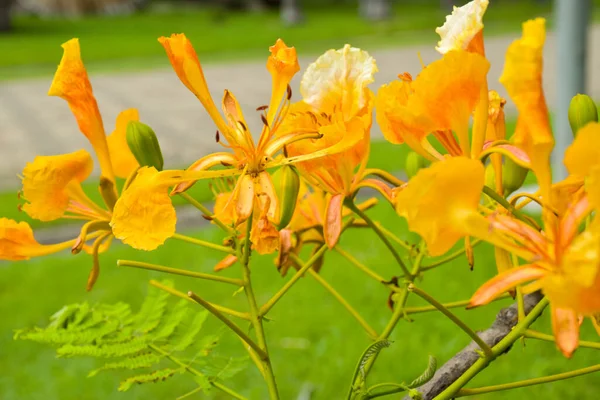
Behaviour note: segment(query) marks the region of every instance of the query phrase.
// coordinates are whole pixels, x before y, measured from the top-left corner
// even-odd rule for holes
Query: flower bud
[[[280,230],[286,227],[290,222],[294,214],[300,188],[300,177],[294,166],[289,165],[284,165],[274,173],[275,186],[279,202],[280,212],[280,217],[278,225],[278,229]]]
[[[419,170],[428,166],[429,164],[428,160],[427,160],[416,152],[411,151],[407,156],[406,161],[405,168],[407,176],[409,179],[416,175]]]
[[[593,100],[589,96],[582,94],[577,94],[572,99],[568,111],[568,118],[574,136],[577,134],[578,130],[590,122],[598,122],[598,114],[596,106]]]
[[[494,190],[495,190],[496,185],[495,184],[495,171],[493,166],[490,162],[485,168],[484,182],[485,186],[486,186]]]
[[[503,168],[503,174],[502,179],[505,197],[509,195],[517,190],[522,186],[529,171],[528,169],[520,166],[513,161],[509,158],[505,158]]]
[[[144,166],[153,167],[160,171],[163,169],[163,158],[159,143],[155,133],[149,126],[138,121],[130,121],[127,126],[126,137],[127,143],[132,153],[138,162],[140,166]]]

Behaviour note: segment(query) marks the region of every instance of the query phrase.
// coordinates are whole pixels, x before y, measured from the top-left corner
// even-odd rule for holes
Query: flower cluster
[[[74,254],[84,250],[92,254],[94,261],[87,288],[91,288],[99,274],[99,255],[115,238],[136,249],[153,250],[175,235],[177,213],[171,201],[173,195],[182,195],[199,180],[215,179],[216,206],[207,219],[218,221],[231,232],[231,253],[216,266],[216,271],[231,266],[243,256],[239,246],[243,237],[260,254],[277,253],[276,264],[283,274],[291,267],[298,268],[293,256],[305,245],[336,247],[348,215],[375,205],[376,198],[355,207],[354,199],[358,191],[367,187],[377,190],[424,240],[430,256],[447,254],[461,239],[477,238],[494,245],[499,274],[480,288],[471,298],[471,306],[482,305],[519,285],[525,294],[541,290],[550,301],[553,329],[559,348],[568,357],[577,349],[581,320],[588,316],[600,332],[600,225],[594,218],[600,206],[600,126],[596,121],[582,127],[563,158],[570,177],[553,185],[549,160],[554,141],[542,86],[542,73],[545,20],[537,19],[524,22],[522,37],[509,46],[501,80],[519,114],[515,132],[506,132],[503,107],[507,101],[489,87],[483,23],[488,0],[475,0],[455,10],[438,30],[440,58],[426,66],[414,79],[407,71],[374,93],[368,86],[373,82],[377,63],[366,51],[349,46],[326,52],[306,68],[300,84],[301,101],[293,102],[290,81],[300,69],[295,49],[279,39],[270,49],[266,67],[272,78],[271,99],[257,110],[263,126],[259,136],[253,136],[234,94],[225,89],[219,111],[209,91],[198,56],[186,35],[177,34],[159,39],[180,81],[196,96],[217,127],[216,139],[224,150],[204,156],[185,169],[167,169],[142,161],[126,136],[140,124],[136,109],[124,110],[117,118],[115,130],[107,136],[82,59],[78,39],[69,40],[48,94],[66,99],[83,134],[89,139],[100,166],[99,188],[104,204],[95,204],[81,187],[92,171],[92,157],[85,149],[57,156],[39,156],[25,166],[22,176],[22,210],[31,217],[45,222],[63,218],[85,220],[78,238],[49,246],[37,243],[28,224],[0,218],[0,259],[23,260],[70,248]],[[408,182],[402,182],[387,171],[367,169],[374,109],[378,124],[389,143],[406,146],[432,164],[419,170]],[[540,189],[535,193],[513,193],[523,183],[517,171],[533,171]],[[541,224],[518,211],[532,200],[541,207]],[[482,202],[482,194],[490,192],[494,201]],[[352,220],[350,226],[365,224],[364,220]],[[486,163],[493,176],[486,181]]]

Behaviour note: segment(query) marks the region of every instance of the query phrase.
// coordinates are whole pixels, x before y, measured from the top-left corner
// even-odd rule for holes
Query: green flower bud
[[[485,168],[484,182],[485,186],[487,186],[492,189],[495,190],[496,187],[495,182],[495,171],[492,164],[490,162]]]
[[[422,156],[415,152],[411,151],[407,156],[406,161],[405,168],[407,176],[409,179],[416,175],[419,170],[428,166],[429,162]]]
[[[280,230],[285,228],[290,222],[294,214],[300,188],[300,177],[294,166],[288,165],[284,165],[273,174],[274,185],[279,202],[280,218],[277,228]]]
[[[521,188],[529,171],[528,169],[520,166],[513,161],[509,158],[505,158],[503,168],[503,174],[502,178],[503,183],[504,195],[506,197],[520,188]]]
[[[159,143],[155,133],[149,126],[138,121],[130,121],[127,126],[126,137],[127,143],[132,153],[140,165],[141,166],[155,167],[160,172],[163,168],[163,158]]]
[[[568,118],[574,136],[577,134],[578,130],[590,122],[598,122],[598,112],[595,103],[589,96],[582,94],[577,94],[572,99],[568,111]]]

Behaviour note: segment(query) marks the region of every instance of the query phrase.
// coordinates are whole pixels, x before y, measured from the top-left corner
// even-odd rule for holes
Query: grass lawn
[[[195,388],[190,376],[179,375],[164,383],[137,386],[124,394],[116,391],[118,381],[126,375],[113,372],[86,379],[87,372],[101,364],[89,359],[56,359],[53,350],[48,347],[28,342],[12,342],[12,330],[31,325],[45,325],[49,316],[63,305],[86,300],[108,302],[127,301],[138,307],[147,287],[146,280],[166,278],[159,273],[115,267],[116,259],[134,259],[209,273],[221,255],[172,240],[152,254],[136,251],[124,246],[115,246],[102,257],[102,273],[92,293],[85,293],[85,284],[91,260],[86,254],[75,257],[65,254],[24,263],[2,263],[0,287],[0,346],[3,350],[0,362],[0,391],[6,399],[35,400],[174,398]],[[315,389],[313,399],[339,399],[347,389],[350,377],[358,357],[369,342],[361,328],[329,294],[309,276],[300,280],[273,310],[266,328],[282,399],[294,399],[305,384]],[[393,345],[383,351],[370,378],[371,383],[412,379],[424,368],[428,354],[435,355],[441,364],[470,341],[461,331],[437,313],[415,315],[412,323],[401,321],[392,337]],[[471,386],[496,384],[556,373],[597,363],[597,353],[588,349],[579,349],[571,360],[564,359],[551,343],[528,340],[525,347],[517,343],[509,354],[500,358],[472,382]],[[334,253],[327,254],[322,275],[347,298],[377,331],[382,329],[391,313],[386,304],[388,292]],[[489,246],[477,247],[475,269],[471,272],[463,257],[427,274],[419,285],[444,301],[461,300],[469,297],[479,285],[494,274],[494,263]],[[479,397],[483,399],[526,398],[593,398],[597,392],[598,375],[589,375],[573,380],[526,388],[510,393],[491,394]],[[341,245],[384,277],[390,277],[398,273],[391,257],[373,234],[361,230],[348,232]],[[245,309],[243,296],[232,296],[232,288],[221,284],[177,277],[173,280],[181,291],[194,290],[208,300],[241,310]],[[263,304],[289,277],[281,278],[273,266],[271,257],[253,257],[253,275],[258,301]],[[257,372],[250,366],[227,384],[252,399],[266,399],[265,388]],[[491,323],[497,310],[509,301],[504,300],[483,309],[457,311],[474,329],[483,329]],[[369,213],[403,237],[407,229],[390,207],[384,204]],[[239,341],[225,330],[222,342],[216,351],[225,355],[243,355]],[[219,241],[223,234],[213,228],[189,233],[204,239]],[[210,316],[204,332],[223,331],[218,320]],[[550,331],[547,312],[536,325],[538,330]],[[594,334],[586,321],[582,337],[594,340]],[[223,273],[229,276],[242,276],[237,266]],[[422,305],[414,298],[409,298],[409,305]],[[216,394],[214,398],[227,398]]]
[[[14,33],[0,36],[0,47],[4,56],[0,58],[0,80],[35,75],[51,75],[60,59],[56,46],[73,37],[79,37],[85,46],[86,65],[91,71],[100,70],[139,69],[165,65],[163,50],[155,38],[177,32],[184,32],[193,42],[204,62],[233,59],[263,57],[267,48],[279,37],[296,46],[301,54],[321,53],[324,48],[339,47],[348,42],[356,46],[380,47],[385,46],[399,46],[422,42],[435,43],[437,39],[434,29],[442,23],[446,14],[436,2],[396,2],[393,18],[378,24],[366,22],[358,17],[355,7],[308,9],[306,13],[306,23],[296,27],[284,27],[275,11],[262,14],[230,13],[225,20],[215,22],[213,10],[191,8],[176,8],[162,12],[154,11],[119,17],[87,17],[79,20],[43,19],[21,16],[14,19]],[[551,17],[551,1],[540,3],[534,0],[492,2],[486,15],[486,34],[496,34],[519,30],[523,20],[538,16]]]

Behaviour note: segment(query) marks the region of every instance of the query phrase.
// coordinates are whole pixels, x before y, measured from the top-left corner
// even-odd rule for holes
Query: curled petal
[[[186,171],[201,171],[206,170],[214,166],[221,165],[234,165],[237,161],[236,157],[230,153],[219,152],[217,153],[213,153],[198,160],[188,167]],[[187,191],[196,181],[191,181],[178,184],[172,189],[171,195],[172,195]]]
[[[27,202],[22,209],[33,218],[44,221],[50,221],[62,217],[68,206],[71,199],[69,193],[71,185],[78,185],[89,176],[93,168],[93,162],[89,153],[83,149],[72,153],[54,156],[37,156],[33,162],[27,164],[23,171],[23,196]]]
[[[474,45],[473,41],[476,39],[477,35],[481,33],[483,29],[483,17],[489,4],[489,0],[474,0],[461,7],[454,7],[452,14],[446,17],[446,21],[442,27],[436,28],[436,33],[440,35],[441,40],[438,43],[436,50],[442,54],[444,54],[452,50],[465,50]]]
[[[110,225],[116,238],[136,249],[145,250],[154,250],[162,244],[175,233],[176,214],[168,193],[169,183],[162,181],[162,175],[153,167],[141,167],[133,183],[123,193],[115,205]]]
[[[85,68],[81,58],[80,47],[78,39],[71,39],[63,44],[64,53],[49,90],[48,95],[61,97],[67,102],[78,123],[80,130],[88,139],[92,145],[98,158],[103,175],[109,179],[114,180],[112,167],[107,144],[106,137],[99,109]]]
[[[238,259],[237,256],[229,254],[223,259],[214,267],[214,271],[217,272],[226,269],[230,267],[237,262]]]
[[[304,101],[315,109],[330,115],[336,109],[341,111],[346,120],[358,114],[368,103],[369,92],[366,86],[374,81],[374,75],[378,70],[374,59],[366,51],[346,45],[343,49],[327,51],[308,67],[301,81],[300,88]]]
[[[255,192],[259,194],[258,199],[260,203],[260,208],[263,209],[267,207],[265,211],[267,216],[271,221],[275,221],[279,216],[279,203],[271,176],[268,172],[264,171],[259,173],[256,182]]]
[[[549,164],[549,159],[554,143],[546,102],[542,87],[543,49],[545,38],[545,19],[538,18],[524,23],[522,38],[515,41],[509,46],[506,56],[506,61],[500,81],[505,87],[519,112],[516,131],[513,137],[513,142],[530,156],[533,171],[538,179],[543,197],[548,197],[551,181],[551,174]]]
[[[173,68],[181,81],[200,101],[215,123],[218,129],[229,139],[229,128],[220,114],[210,94],[199,59],[191,43],[184,34],[173,34],[169,38],[161,37],[158,40],[165,50]]]
[[[325,212],[324,233],[326,243],[329,248],[334,248],[338,241],[341,234],[342,224],[342,211],[344,199],[344,195],[337,194],[332,196],[327,204],[327,207]]]
[[[253,224],[251,235],[251,239],[254,249],[260,254],[269,254],[274,252],[280,247],[280,236],[274,224],[268,219],[268,212],[270,204],[270,198],[265,196],[267,201],[260,207],[260,217]]]
[[[137,109],[129,109],[121,112],[117,117],[115,130],[107,137],[108,148],[115,175],[118,177],[126,179],[135,169],[139,167],[139,164],[129,148],[126,138],[127,126],[130,121],[139,121],[139,114]]]
[[[32,257],[50,254],[70,248],[75,241],[73,240],[62,243],[51,245],[44,245],[40,244],[35,240],[31,227],[25,222],[19,222],[5,218],[0,218],[0,260],[7,260],[14,261],[27,260]]]
[[[513,268],[500,274],[488,281],[477,290],[470,300],[470,308],[488,303],[496,297],[520,284],[530,281],[539,279],[546,275],[547,271],[535,265],[527,265],[516,268]]]
[[[239,185],[235,194],[235,199],[237,219],[236,226],[247,220],[251,215],[254,208],[255,188],[253,177],[248,174],[244,174],[239,181]]]
[[[282,39],[277,39],[276,43],[269,48],[271,54],[270,55],[267,62],[267,69],[271,75],[272,79],[272,90],[268,113],[268,121],[271,124],[284,95],[286,94],[287,88],[292,78],[300,69],[295,48],[287,46]]]
[[[579,325],[577,313],[575,311],[568,309],[552,307],[551,312],[553,332],[556,339],[556,343],[564,356],[570,358],[579,345]]]
[[[395,192],[396,211],[407,220],[410,230],[419,233],[426,241],[431,255],[440,255],[446,252],[461,238],[469,234],[473,236],[480,236],[468,231],[467,221],[472,215],[476,214],[481,192],[484,182],[484,167],[479,161],[462,157],[454,157],[432,164],[430,168],[421,169],[404,188]]]

